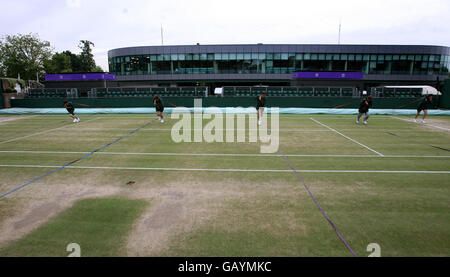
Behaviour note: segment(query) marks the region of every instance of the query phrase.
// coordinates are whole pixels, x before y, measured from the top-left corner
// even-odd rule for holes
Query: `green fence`
[[[440,106],[441,108],[450,109],[450,79],[447,79],[444,84],[442,91],[442,95],[440,98]]]
[[[3,108],[4,108],[4,103],[3,94],[3,90],[1,84],[0,85],[0,109]]]

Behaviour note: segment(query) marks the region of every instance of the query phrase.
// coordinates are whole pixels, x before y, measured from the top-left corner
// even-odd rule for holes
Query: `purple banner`
[[[292,76],[293,79],[359,79],[363,79],[364,75],[362,72],[294,72]]]
[[[115,74],[105,73],[82,73],[78,74],[46,74],[45,77],[45,81],[82,81],[101,80],[116,80],[116,76]]]

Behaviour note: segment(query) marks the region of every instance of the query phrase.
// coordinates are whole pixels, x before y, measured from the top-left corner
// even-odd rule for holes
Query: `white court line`
[[[132,128],[78,128],[78,130],[91,131],[126,131],[135,130]],[[280,132],[299,132],[299,133],[303,132],[307,133],[312,132],[333,132],[332,130],[316,129],[279,129]],[[173,131],[169,128],[144,128],[146,129],[141,129],[141,131]],[[214,129],[220,131],[257,131],[260,129]],[[375,132],[382,131],[393,131],[391,132],[400,131],[397,129],[389,129],[375,130],[369,129],[365,131],[371,131]],[[341,131],[360,132],[360,130],[352,129],[341,129]],[[191,131],[203,131],[203,129],[191,129]],[[413,130],[409,131],[402,131],[403,132],[417,132]]]
[[[129,128],[82,128],[78,130],[95,131],[124,131],[133,130],[135,129]],[[330,130],[316,129],[279,129],[280,132],[331,132]],[[257,131],[260,129],[216,129],[214,130],[221,131]],[[147,128],[145,129],[140,130],[142,131],[172,131],[172,129],[166,128]],[[191,129],[191,131],[203,131],[203,129]]]
[[[52,129],[40,132],[35,133],[25,136],[17,138],[12,139],[5,141],[0,142],[0,145],[24,139],[38,135],[50,132],[61,129],[69,127],[74,125],[74,123],[70,123],[57,128]],[[76,123],[79,124],[86,123],[95,120],[100,119],[98,118],[94,118],[94,119],[83,121],[80,123]]]
[[[35,117],[37,117],[37,115],[32,116],[20,117],[14,116],[0,117],[0,123],[2,123],[14,121],[18,120],[27,119]]]
[[[119,152],[96,152],[95,155],[126,155],[149,156],[197,156],[220,157],[284,157],[280,154],[253,154],[231,153],[165,153]],[[386,155],[382,156],[376,155],[363,155],[329,154],[286,154],[285,157],[324,157],[347,158],[450,158],[450,156],[440,155]],[[1,150],[0,153],[11,154],[56,154],[54,155],[63,154],[87,154],[91,152],[80,152],[58,151],[38,151],[16,150]]]
[[[258,169],[212,169],[204,168],[200,169],[194,168],[157,168],[135,167],[110,167],[68,166],[64,168],[73,169],[92,169],[115,170],[129,170],[152,171],[185,171],[208,172],[262,172],[285,173],[292,173],[292,170]],[[383,173],[412,174],[416,173],[419,174],[450,174],[450,171],[400,171],[378,170],[297,170],[297,172],[310,173]],[[0,165],[0,167],[25,168],[59,168],[62,166],[53,166],[31,165]]]
[[[378,155],[383,157],[384,155],[363,144],[345,135],[330,127],[318,121],[313,118],[310,118],[310,119],[319,124],[335,132],[340,135],[357,144],[364,147],[365,148],[377,154]]]
[[[420,126],[428,126],[436,128],[447,131],[450,131],[450,129],[449,128],[439,127],[441,126],[432,125],[428,123],[424,124],[417,124]],[[392,118],[408,122],[413,123],[414,123],[414,121],[406,119],[393,116],[390,117]]]

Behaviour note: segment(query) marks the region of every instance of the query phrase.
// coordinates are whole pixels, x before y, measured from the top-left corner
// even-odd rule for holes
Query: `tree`
[[[104,71],[101,66],[97,66],[90,72],[104,73]]]
[[[80,68],[82,72],[93,72],[96,66],[95,61],[93,57],[92,50],[91,46],[95,47],[94,43],[91,42],[87,40],[81,40],[79,45],[78,47],[82,50],[79,56],[80,64]]]
[[[45,65],[45,69],[46,73],[68,73],[72,72],[71,57],[64,53],[55,53],[52,57],[52,59],[48,61]]]
[[[0,73],[7,77],[12,77],[16,78],[20,73],[21,79],[35,79],[37,73],[42,77],[45,71],[45,66],[49,61],[52,55],[52,49],[49,41],[42,41],[37,34],[30,34],[26,35],[19,34],[17,35],[8,35],[4,38],[0,40]]]
[[[81,67],[81,62],[79,56],[80,55],[77,55],[68,50],[61,53],[64,54],[69,57],[70,57],[71,66],[72,72],[82,72]]]

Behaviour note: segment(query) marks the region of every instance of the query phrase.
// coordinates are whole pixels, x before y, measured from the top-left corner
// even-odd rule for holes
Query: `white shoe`
[[[367,125],[367,121],[364,121],[363,124],[366,125]]]
[[[77,120],[75,119],[74,118],[73,123],[77,123]]]
[[[356,124],[359,124],[359,120],[356,120]]]
[[[164,123],[164,119],[161,119],[161,123]]]
[[[418,120],[414,119],[414,122],[417,123],[417,121]]]
[[[77,122],[78,122],[82,121],[78,118]]]
[[[258,121],[258,125],[261,126],[262,122],[263,121]]]
[[[425,120],[421,120],[421,123],[424,124],[426,123]]]

